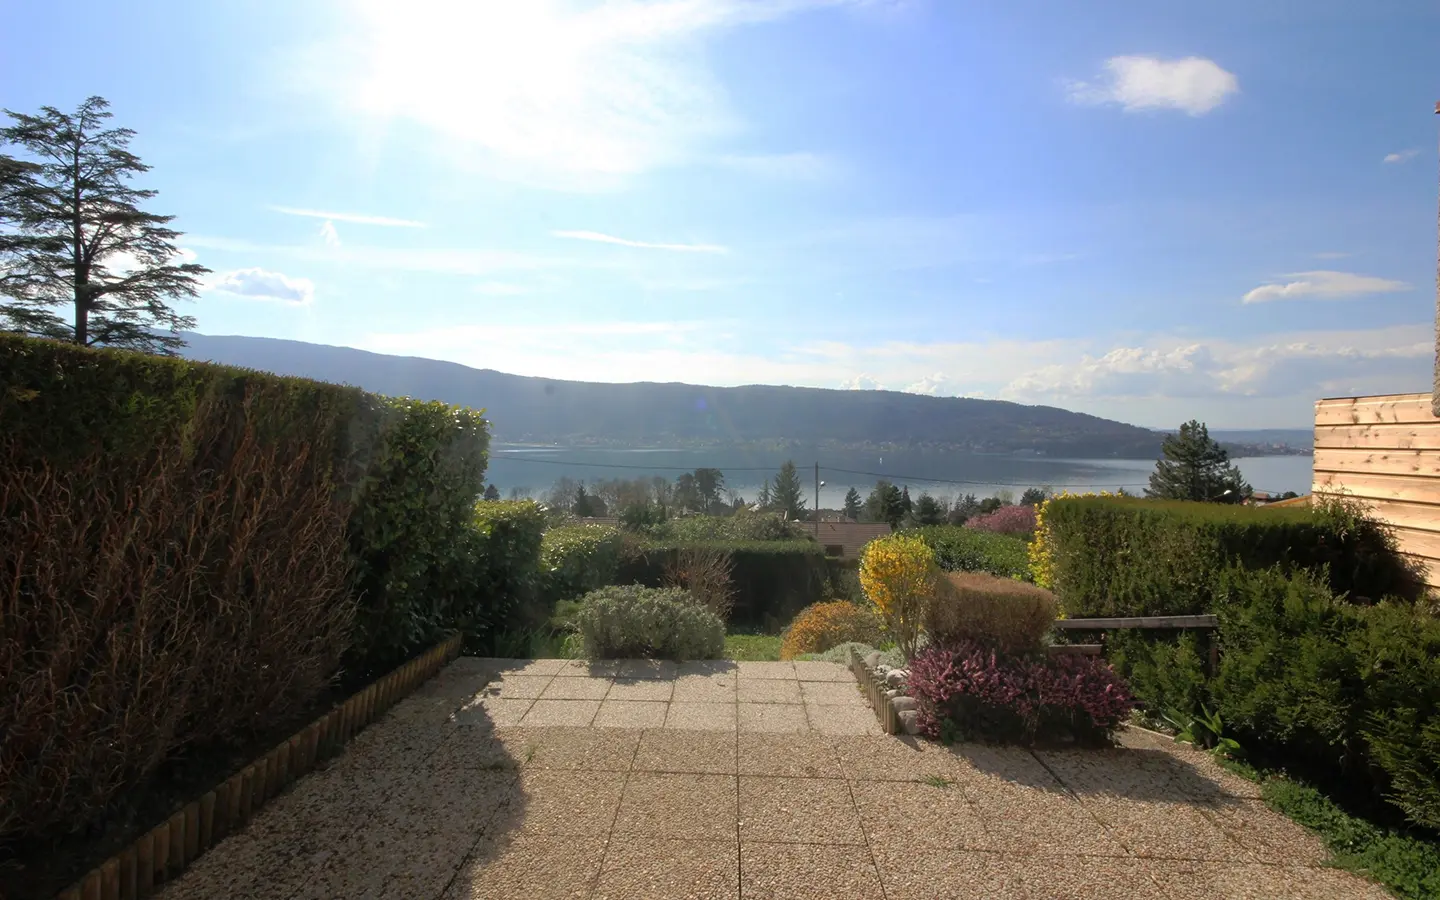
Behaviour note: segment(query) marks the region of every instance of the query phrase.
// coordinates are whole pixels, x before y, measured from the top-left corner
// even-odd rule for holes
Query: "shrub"
[[[920,727],[929,737],[952,736],[1029,743],[1073,737],[1085,743],[1103,742],[1125,720],[1135,704],[1125,684],[1111,668],[1100,661],[1080,656],[1006,655],[972,641],[951,646],[927,648],[909,663],[908,692],[917,699]]]
[[[1270,509],[1230,505],[1108,497],[1058,497],[1045,503],[1037,536],[1037,577],[1056,591],[1066,615],[1077,617],[1192,614],[1210,612],[1214,573],[1234,563],[1251,570],[1280,564],[1285,570],[1328,571],[1328,587],[1361,603],[1390,594],[1414,596],[1417,585],[1413,572],[1394,551],[1394,540],[1383,527],[1359,517],[1343,505]]]
[[[713,612],[723,622],[728,619],[733,601],[733,589],[731,583],[733,564],[730,554],[722,548],[710,546],[680,548],[667,566],[662,584],[688,591],[695,600]]]
[[[893,645],[883,649],[865,643],[853,642],[846,642],[819,653],[799,654],[794,658],[798,661],[813,661],[837,662],[849,666],[852,650],[860,655],[862,659],[878,649],[881,654],[881,663],[892,668],[904,667],[905,661],[903,655]]]
[[[948,573],[938,581],[939,589],[925,611],[924,628],[933,643],[943,645],[971,641],[1011,653],[1035,652],[1053,625],[1056,615],[1056,600],[1050,592],[1030,584],[983,573]]]
[[[741,510],[727,516],[696,515],[672,518],[656,524],[649,529],[652,535],[659,540],[675,543],[700,542],[756,542],[810,540],[810,531],[801,523],[784,519],[781,514],[773,512]]]
[[[821,653],[848,641],[874,645],[879,642],[882,632],[882,624],[873,611],[845,601],[812,604],[800,612],[785,633],[780,653],[781,660],[793,659],[800,654]]]
[[[539,564],[546,526],[545,513],[533,500],[483,501],[472,504],[470,534],[474,551],[471,577],[458,626],[472,643],[483,645],[490,635],[503,631],[533,629],[545,623],[550,611],[541,600],[541,575]]]
[[[624,546],[624,536],[617,529],[595,525],[569,525],[551,528],[544,533],[541,546],[541,567],[546,598],[552,603],[571,599],[614,582]]]
[[[1008,535],[1022,538],[1028,541],[1034,533],[1036,525],[1036,512],[1034,507],[1029,505],[1011,505],[1002,507],[991,513],[972,517],[966,520],[964,527],[976,530]]]
[[[1013,536],[977,530],[957,525],[942,525],[922,528],[915,531],[935,553],[937,564],[943,571],[980,571],[1003,577],[1031,580],[1030,571],[1025,542]]]
[[[827,563],[820,545],[810,541],[731,542],[723,541],[677,543],[652,539],[636,546],[634,552],[622,561],[615,581],[622,583],[638,583],[653,587],[663,585],[667,570],[673,566],[682,550],[711,548],[727,553],[731,561],[732,607],[729,622],[732,627],[777,631],[790,621],[800,609],[823,598],[827,579]]]
[[[1121,630],[1109,633],[1105,638],[1105,654],[1113,668],[1125,678],[1135,696],[1142,700],[1151,713],[1157,716],[1172,714],[1187,717],[1200,715],[1203,707],[1213,707],[1208,694],[1208,677],[1201,639],[1193,632],[1170,633],[1159,636],[1154,633]]]
[[[934,553],[921,538],[912,534],[898,533],[872,540],[863,550],[859,575],[865,594],[882,616],[891,635],[907,658],[915,654],[925,608],[936,591],[937,571]]]
[[[684,590],[647,588],[637,585],[603,587],[584,596],[575,618],[585,657],[595,659],[633,658],[694,659],[716,659],[724,653],[725,627],[715,614],[697,603]]]

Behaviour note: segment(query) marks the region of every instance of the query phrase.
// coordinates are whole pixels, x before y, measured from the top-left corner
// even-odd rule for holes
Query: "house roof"
[[[891,527],[885,523],[822,522],[818,526],[817,540],[823,547],[838,546],[842,548],[842,557],[847,558],[858,558],[862,549],[870,540],[893,533]]]

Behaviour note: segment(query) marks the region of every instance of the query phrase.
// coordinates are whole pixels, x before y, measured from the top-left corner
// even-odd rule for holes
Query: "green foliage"
[[[879,480],[865,502],[864,516],[868,521],[888,523],[893,529],[899,527],[904,522],[907,510],[901,489],[885,480]]]
[[[807,540],[811,532],[801,523],[785,520],[780,513],[771,511],[741,511],[729,516],[696,515],[672,518],[648,530],[655,540],[674,542],[751,542]]]
[[[1177,732],[1175,741],[1193,744],[1198,748],[1212,751],[1218,756],[1235,759],[1243,756],[1242,747],[1234,738],[1227,736],[1222,718],[1218,712],[1213,712],[1202,705],[1198,712],[1189,714],[1173,709],[1164,713],[1163,717]]]
[[[919,529],[917,533],[934,552],[939,566],[943,571],[980,571],[999,576],[1032,581],[1025,540],[1013,536],[970,529],[957,525],[938,525]]]
[[[1151,498],[1200,502],[1239,503],[1251,494],[1250,486],[1244,482],[1237,467],[1230,463],[1227,452],[1208,435],[1208,430],[1203,423],[1192,420],[1180,426],[1178,433],[1166,437],[1161,448],[1162,456],[1150,477],[1146,495]]]
[[[471,509],[476,555],[465,603],[458,625],[467,635],[482,638],[491,631],[513,628],[534,628],[544,623],[549,613],[541,595],[540,555],[546,526],[545,514],[535,502],[528,500],[473,503]]]
[[[590,524],[555,526],[544,533],[541,551],[541,569],[544,582],[544,595],[551,602],[567,600],[612,583],[615,579],[625,541],[623,533],[613,528]]]
[[[847,518],[858,521],[863,513],[863,502],[858,491],[853,486],[848,489],[844,499],[842,512]]]
[[[797,469],[793,461],[786,460],[775,477],[771,490],[771,505],[788,519],[792,520],[800,518],[806,509],[806,502],[804,498],[804,489]]]
[[[864,643],[848,642],[836,646],[822,653],[804,654],[795,657],[796,661],[817,661],[836,662],[848,665],[851,661],[850,654],[853,649],[862,659],[878,649],[882,655],[880,662],[892,668],[902,667],[905,662],[903,653],[896,647],[892,645],[882,649]]]
[[[779,661],[783,637],[777,634],[732,632],[726,635],[724,645],[724,658],[739,661]]]
[[[1170,713],[1187,718],[1199,712],[1209,700],[1206,671],[1201,639],[1193,632],[1170,633],[1157,637],[1152,633],[1122,630],[1109,633],[1105,638],[1106,657],[1114,668],[1126,679],[1135,695],[1143,700],[1150,709]]]
[[[715,548],[729,554],[732,565],[730,582],[733,590],[733,605],[728,622],[739,627],[754,627],[777,631],[790,621],[800,609],[824,597],[827,581],[827,563],[822,548],[812,541],[683,541],[656,538],[642,544],[635,553],[621,562],[616,578],[618,582],[660,586],[665,582],[667,570],[673,569],[682,550],[689,548]]]
[[[1043,488],[1032,487],[1026,489],[1022,494],[1019,501],[1019,505],[1033,506],[1037,506],[1045,501],[1049,497],[1049,492]]]
[[[405,398],[386,398],[375,422],[380,428],[375,450],[362,479],[349,530],[351,551],[355,562],[355,584],[362,600],[356,623],[355,659],[369,666],[391,666],[425,644],[432,642],[462,618],[472,622],[494,617],[481,615],[474,585],[484,566],[490,564],[485,548],[477,545],[472,525],[474,505],[483,491],[488,442],[487,424],[479,412]],[[482,505],[493,514],[507,504],[487,503]]]
[[[920,526],[936,526],[944,523],[946,519],[946,511],[936,499],[927,493],[922,493],[916,501],[913,510],[912,517],[915,523]]]
[[[619,517],[621,526],[628,531],[637,532],[647,532],[652,531],[663,525],[668,520],[668,513],[664,506],[647,501],[643,502],[634,502],[624,507],[621,511]]]
[[[683,590],[646,588],[639,585],[605,587],[585,595],[576,617],[576,626],[581,637],[584,657],[592,659],[655,658],[682,660],[720,658],[725,648],[725,629],[719,618],[696,602]]]
[[[1328,570],[1330,588],[1357,601],[1389,595],[1413,596],[1418,586],[1413,573],[1394,551],[1394,540],[1387,530],[1342,505],[1275,509],[1116,497],[1057,497],[1046,504],[1044,518],[1051,582],[1067,615],[1074,617],[1197,614],[1211,611],[1214,575],[1233,563],[1251,569],[1280,565],[1288,569]]]

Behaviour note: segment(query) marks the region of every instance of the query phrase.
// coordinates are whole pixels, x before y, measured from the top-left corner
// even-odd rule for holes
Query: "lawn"
[[[779,660],[782,637],[778,635],[743,633],[730,633],[725,638],[725,657],[729,659],[751,661]]]

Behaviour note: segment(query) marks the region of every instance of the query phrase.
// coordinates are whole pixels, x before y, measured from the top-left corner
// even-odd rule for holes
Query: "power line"
[[[693,472],[698,467],[690,466],[665,466],[583,462],[552,459],[540,459],[528,457],[519,457],[506,454],[491,459],[501,459],[532,463],[597,468],[632,470]],[[758,471],[771,472],[776,471],[775,467],[728,467],[725,471]]]

